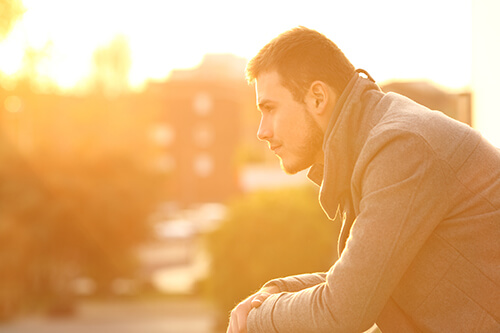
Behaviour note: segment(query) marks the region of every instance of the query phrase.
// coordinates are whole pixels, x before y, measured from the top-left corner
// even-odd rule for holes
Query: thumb
[[[252,307],[257,308],[261,306],[261,305],[271,294],[266,292],[262,292],[255,295],[251,302]]]

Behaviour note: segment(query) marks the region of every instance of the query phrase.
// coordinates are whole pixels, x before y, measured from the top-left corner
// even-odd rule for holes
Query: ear
[[[324,113],[330,97],[330,90],[327,85],[327,84],[322,81],[314,81],[310,86],[307,96],[307,103],[310,110],[314,110],[314,113],[320,115]]]

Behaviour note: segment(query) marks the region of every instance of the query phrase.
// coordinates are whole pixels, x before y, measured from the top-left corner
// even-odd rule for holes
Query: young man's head
[[[247,80],[256,85],[257,104],[262,116],[258,132],[258,138],[269,143],[270,147],[280,159],[284,170],[292,174],[305,169],[317,162],[322,162],[323,155],[322,146],[325,129],[336,101],[355,72],[355,68],[334,43],[318,32],[303,27],[299,27],[281,34],[261,49],[258,54],[247,64]]]
[[[297,27],[281,34],[272,40],[260,50],[256,56],[249,61],[246,70],[247,79],[249,83],[253,83],[259,75],[265,72],[277,71],[281,78],[282,85],[289,89],[297,100],[301,102],[311,83],[317,80],[324,82],[333,88],[336,94],[340,95],[355,72],[355,68],[336,45],[324,35],[316,31],[303,27]]]

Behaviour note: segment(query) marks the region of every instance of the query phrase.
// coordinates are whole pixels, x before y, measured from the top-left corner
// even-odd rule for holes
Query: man
[[[291,174],[310,167],[308,177],[320,187],[319,199],[325,213],[333,219],[339,211],[344,220],[339,241],[339,258],[329,271],[275,279],[265,284],[261,290],[240,303],[231,313],[228,332],[363,332],[376,324],[382,332],[500,332],[500,151],[485,140],[477,131],[436,111],[432,111],[398,94],[382,92],[367,73],[356,70],[334,43],[318,32],[301,27],[282,33],[261,50],[247,65],[247,79],[256,85],[257,103],[262,115],[258,135],[278,156],[285,171]]]

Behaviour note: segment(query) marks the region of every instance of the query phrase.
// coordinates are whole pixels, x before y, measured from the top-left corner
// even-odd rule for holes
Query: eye
[[[263,115],[266,114],[271,114],[275,113],[277,109],[275,104],[273,103],[265,102],[258,105],[258,109]]]
[[[263,110],[264,113],[272,114],[275,110],[275,108],[271,106],[266,106]]]

